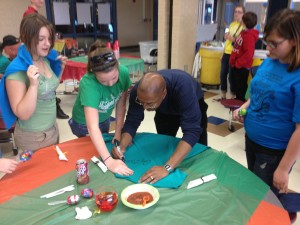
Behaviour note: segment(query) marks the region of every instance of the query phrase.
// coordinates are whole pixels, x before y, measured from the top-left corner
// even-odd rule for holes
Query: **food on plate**
[[[151,193],[147,192],[137,192],[135,193],[134,193],[128,196],[127,201],[130,203],[144,206],[148,203],[152,202],[153,200],[153,195],[152,197]]]

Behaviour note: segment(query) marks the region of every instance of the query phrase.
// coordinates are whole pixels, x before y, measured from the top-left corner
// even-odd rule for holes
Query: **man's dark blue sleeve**
[[[129,133],[132,137],[132,139],[135,135],[137,130],[144,118],[144,110],[143,106],[140,105],[135,102],[135,100],[137,96],[137,83],[131,91],[129,101],[129,107],[127,113],[126,118],[122,131],[122,133]]]

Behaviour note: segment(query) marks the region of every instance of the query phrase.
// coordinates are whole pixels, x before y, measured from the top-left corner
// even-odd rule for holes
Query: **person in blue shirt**
[[[114,148],[113,153],[116,158],[121,158],[127,147],[131,142],[135,135],[137,130],[144,118],[144,110],[156,112],[154,120],[156,125],[157,133],[175,137],[180,126],[182,130],[183,136],[173,154],[165,164],[153,167],[140,178],[140,182],[145,182],[154,183],[166,176],[181,162],[197,142],[202,144],[207,145],[207,117],[206,112],[208,107],[204,100],[204,95],[198,82],[194,80],[192,76],[182,70],[170,69],[168,70],[162,70],[145,74],[143,78],[134,86],[130,94],[129,107],[124,125],[120,142],[121,153]]]
[[[298,208],[291,208],[289,203],[283,200],[288,198],[287,194],[280,195],[280,193],[288,193],[289,174],[296,160],[300,155],[300,50],[300,12],[285,9],[276,13],[266,25],[264,31],[264,42],[269,53],[269,58],[265,59],[257,71],[250,85],[250,98],[247,102],[234,112],[233,117],[244,123],[246,132],[246,153],[248,168],[269,185],[287,210],[288,212],[293,213],[300,210],[300,196],[294,196],[293,201],[297,201]],[[242,109],[247,109],[247,115],[243,118],[238,115],[238,111]]]

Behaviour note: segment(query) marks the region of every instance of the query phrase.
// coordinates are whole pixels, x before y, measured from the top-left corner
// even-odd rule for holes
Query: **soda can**
[[[89,177],[88,164],[85,159],[80,159],[76,162],[77,178],[77,183],[80,184],[87,184],[89,181]]]

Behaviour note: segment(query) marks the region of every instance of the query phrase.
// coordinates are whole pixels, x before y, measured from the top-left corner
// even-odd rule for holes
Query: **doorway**
[[[118,39],[121,47],[125,47],[138,46],[140,42],[145,41],[149,41],[153,40],[153,36],[154,28],[153,30],[154,19],[154,0],[123,0],[121,1],[116,1],[117,21],[117,27]]]

